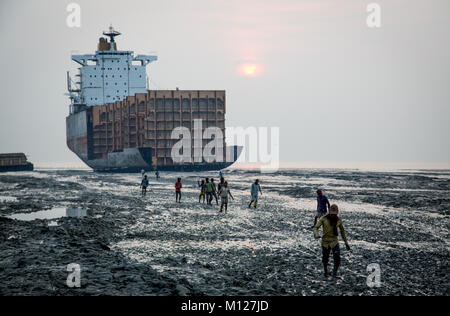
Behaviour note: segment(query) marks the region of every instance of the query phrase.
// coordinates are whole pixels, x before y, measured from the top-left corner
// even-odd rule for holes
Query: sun
[[[257,77],[261,75],[263,70],[263,68],[261,64],[257,62],[251,61],[245,61],[247,62],[240,63],[237,68],[237,71],[240,76],[251,77]]]
[[[245,65],[244,68],[244,73],[249,76],[254,75],[256,72],[256,67],[257,69],[256,65]]]

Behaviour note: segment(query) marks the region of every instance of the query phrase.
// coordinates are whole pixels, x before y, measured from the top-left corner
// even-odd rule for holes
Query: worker
[[[254,204],[254,208],[258,207],[257,206],[258,200],[258,196],[259,192],[262,196],[262,192],[260,184],[258,179],[256,179],[254,183],[251,186],[251,200],[248,206],[250,209],[253,202]]]
[[[180,203],[181,201],[181,189],[182,187],[181,178],[178,178],[176,183],[175,184],[176,200],[176,202]]]
[[[342,220],[338,216],[339,209],[337,205],[334,204],[330,206],[329,214],[324,216],[320,218],[314,227],[314,238],[320,238],[318,231],[321,226],[323,230],[321,246],[322,246],[322,261],[324,269],[324,273],[325,277],[328,277],[328,264],[330,253],[331,251],[333,254],[334,267],[333,270],[333,277],[337,277],[337,272],[341,262],[340,251],[338,237],[338,227],[341,233],[341,237],[345,244],[347,250],[350,250],[343,224]]]

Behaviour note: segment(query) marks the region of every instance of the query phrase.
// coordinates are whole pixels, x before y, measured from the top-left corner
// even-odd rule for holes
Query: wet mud
[[[158,181],[150,174],[150,189],[145,198],[139,195],[140,174],[100,174],[88,171],[43,171],[0,174],[0,295],[450,295],[449,240],[450,171],[412,171],[378,172],[339,170],[310,170],[282,171],[271,175],[237,170],[224,172],[235,200],[230,200],[228,214],[219,213],[214,200],[213,207],[198,203],[197,181],[201,176],[218,177],[215,172],[195,173],[163,173]],[[341,242],[342,262],[338,279],[323,277],[320,246],[313,236],[311,228],[315,211],[315,191],[321,188],[333,204],[338,203],[351,248],[348,252]],[[257,210],[248,208],[250,183],[256,178],[260,179],[263,191]],[[66,282],[68,275],[67,264],[78,263],[81,268],[81,288],[69,288]],[[381,285],[371,287],[368,268],[372,264],[379,264]],[[183,178],[182,203],[175,203],[174,183],[179,175]]]

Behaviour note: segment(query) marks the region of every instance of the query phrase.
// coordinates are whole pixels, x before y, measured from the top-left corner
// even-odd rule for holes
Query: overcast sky
[[[71,52],[94,53],[98,39],[110,23],[123,34],[117,38],[118,49],[147,53],[156,52],[159,59],[147,68],[151,89],[225,89],[227,94],[227,126],[280,126],[280,157],[282,162],[450,162],[449,132],[450,102],[449,80],[450,76],[450,0],[382,0],[375,1],[353,0],[236,0],[73,1],[81,5],[81,28],[68,28],[66,7],[71,1],[34,1],[0,0],[0,152],[25,152],[33,162],[79,162],[78,158],[66,147],[65,122],[69,101],[66,96],[66,70],[76,71],[76,64],[70,60]],[[366,26],[366,5],[374,1],[381,5],[381,28],[371,29]],[[256,65],[255,75],[247,76],[239,68],[246,63]]]

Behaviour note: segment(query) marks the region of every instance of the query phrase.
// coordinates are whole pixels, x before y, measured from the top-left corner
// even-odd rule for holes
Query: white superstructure
[[[72,55],[72,60],[81,65],[78,76],[79,76],[78,89],[72,89],[69,75],[68,82],[69,95],[74,103],[81,104],[88,106],[103,105],[116,102],[124,99],[128,96],[133,96],[137,93],[147,93],[147,88],[146,65],[153,61],[157,61],[157,56],[147,55],[140,55],[134,56],[133,51],[120,51],[116,49],[116,44],[113,38],[121,34],[113,29],[111,25],[108,32],[103,32],[103,34],[110,37],[109,43],[106,38],[100,38],[98,49],[95,54],[76,55]]]

